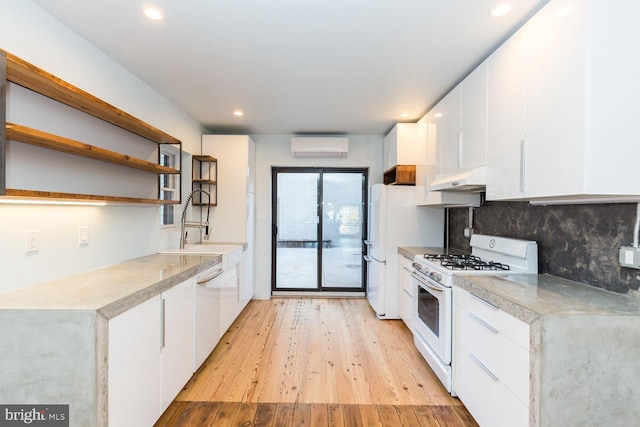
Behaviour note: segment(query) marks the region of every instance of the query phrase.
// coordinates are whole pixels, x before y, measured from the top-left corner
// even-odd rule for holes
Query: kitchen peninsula
[[[513,275],[504,277],[488,276],[458,276],[454,278],[455,318],[454,362],[457,366],[456,390],[464,404],[481,425],[504,425],[505,414],[498,408],[506,403],[497,398],[502,383],[506,393],[516,395],[520,380],[513,381],[517,386],[510,385],[509,366],[518,363],[503,350],[484,342],[484,347],[490,347],[485,359],[467,363],[467,355],[474,350],[461,343],[473,342],[472,334],[486,327],[488,336],[504,335],[514,348],[518,347],[527,353],[528,346],[529,372],[523,376],[528,402],[515,397],[514,403],[520,401],[531,426],[579,426],[594,425],[623,426],[636,425],[639,417],[640,351],[638,340],[640,333],[640,303],[635,299],[571,281],[547,275]],[[513,324],[521,324],[529,330],[528,341],[523,343],[508,336],[510,332],[514,336],[521,335],[509,330]],[[476,353],[468,359],[483,358]]]
[[[157,254],[6,293],[0,296],[0,354],[0,369],[3,373],[3,380],[0,385],[0,402],[22,404],[46,403],[70,405],[70,425],[85,426],[107,426],[109,406],[108,397],[111,347],[109,326],[113,319],[157,298],[157,307],[152,307],[153,319],[160,331],[160,296],[177,288],[198,274],[220,263],[221,255],[193,255]],[[152,340],[160,341],[160,334],[153,330],[146,331]],[[135,357],[135,348],[129,348],[130,358]],[[160,344],[154,349],[160,358]]]

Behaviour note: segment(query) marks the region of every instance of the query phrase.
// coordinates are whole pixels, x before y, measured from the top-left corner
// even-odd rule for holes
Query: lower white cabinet
[[[109,357],[108,362],[108,419],[110,427],[131,426],[152,426],[161,414],[161,358],[160,354],[161,340],[161,296],[158,295],[120,314],[109,321],[108,326]]]
[[[109,334],[108,385],[108,413],[109,425],[113,427],[128,426],[152,426],[192,375],[193,359],[194,305],[193,279],[190,279],[114,317],[108,324]]]
[[[417,304],[415,296],[417,289],[414,289],[411,272],[412,268],[412,260],[409,259],[399,254],[398,259],[398,263],[399,298],[399,306],[400,316],[409,329],[413,332],[414,328],[413,321],[414,323],[417,313]]]
[[[162,293],[161,338],[161,380],[162,400],[161,413],[165,410],[188,381],[193,373],[194,311],[194,288],[193,279],[190,279]]]
[[[530,380],[529,325],[499,309],[489,303],[462,289],[454,286],[454,370],[454,390],[473,416],[481,426],[502,427],[529,426],[529,396]]]

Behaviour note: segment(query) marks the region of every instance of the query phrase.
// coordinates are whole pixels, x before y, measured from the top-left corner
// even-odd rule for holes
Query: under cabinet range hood
[[[464,192],[484,192],[486,189],[486,167],[485,165],[453,174],[441,176],[432,181],[428,187],[428,191],[441,191]]]

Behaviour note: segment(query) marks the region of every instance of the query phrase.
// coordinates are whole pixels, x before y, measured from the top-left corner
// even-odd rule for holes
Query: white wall
[[[271,168],[284,166],[313,167],[319,166],[330,167],[369,167],[369,185],[382,182],[383,166],[383,136],[349,136],[349,153],[347,159],[301,159],[292,157],[290,151],[290,139],[292,135],[250,135],[256,143],[256,244],[255,299],[269,299],[271,292]]]
[[[178,245],[178,231],[159,229],[159,207],[141,206],[75,207],[63,206],[0,205],[0,269],[2,276],[0,287],[1,292],[150,254],[161,248]],[[197,122],[143,82],[28,0],[15,1],[1,1],[0,6],[0,48],[20,57],[86,91],[180,139],[185,152],[198,153],[200,148],[200,137],[203,130]],[[24,254],[24,232],[33,229],[39,230],[40,250],[33,254]],[[90,226],[90,243],[85,246],[77,246],[78,227],[82,225]],[[185,161],[184,176],[190,177],[190,161]],[[37,178],[39,171],[34,169],[33,173]],[[189,186],[183,185],[183,195]]]

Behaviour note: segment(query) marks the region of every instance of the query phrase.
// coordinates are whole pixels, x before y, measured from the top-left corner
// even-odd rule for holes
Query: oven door
[[[451,361],[452,323],[452,292],[451,288],[443,286],[434,281],[413,271],[412,275],[417,294],[417,317],[414,323],[416,332],[424,343],[427,344],[444,365],[450,365]]]

